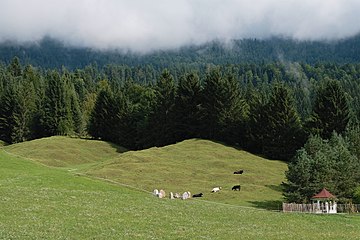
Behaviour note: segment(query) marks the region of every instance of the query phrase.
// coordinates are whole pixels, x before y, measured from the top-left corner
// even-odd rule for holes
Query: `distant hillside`
[[[215,41],[199,46],[187,46],[177,50],[159,51],[144,55],[134,53],[119,51],[98,51],[86,48],[67,47],[62,43],[47,37],[37,44],[26,44],[20,45],[10,42],[0,44],[0,60],[8,64],[14,56],[18,56],[24,64],[30,64],[47,68],[60,68],[64,66],[71,69],[83,67],[92,63],[96,63],[99,67],[108,64],[124,64],[129,66],[150,65],[161,68],[167,67],[172,65],[183,64],[201,65],[208,64],[233,64],[246,62],[255,63],[260,63],[286,60],[313,64],[319,62],[348,63],[360,62],[360,34],[354,37],[335,42],[307,41],[297,41],[290,39],[278,38],[274,38],[263,40],[253,39],[235,40],[227,44]]]

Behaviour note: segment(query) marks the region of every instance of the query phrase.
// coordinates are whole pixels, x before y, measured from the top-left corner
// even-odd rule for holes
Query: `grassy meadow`
[[[283,181],[286,164],[275,161],[270,161],[230,147],[204,140],[190,140],[162,148],[154,148],[136,152],[129,151],[104,142],[58,137],[49,138],[4,147],[0,152],[0,239],[199,239],[360,239],[360,215],[328,215],[288,214],[261,209],[264,205],[282,200],[278,185]],[[178,191],[189,190],[193,192],[203,191],[206,196],[202,199],[179,200],[159,199],[147,193],[155,187],[170,191]],[[221,184],[224,191],[214,194],[209,193],[212,187]],[[230,187],[239,182],[242,186],[241,192],[232,192]],[[238,168],[246,170],[242,176],[236,176],[231,173]],[[96,176],[114,181],[114,183],[98,180]],[[120,184],[126,184],[133,187],[124,187]],[[133,186],[146,191],[137,190]]]

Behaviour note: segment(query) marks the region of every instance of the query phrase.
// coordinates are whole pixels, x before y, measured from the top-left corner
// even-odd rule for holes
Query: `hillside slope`
[[[106,161],[87,170],[86,174],[93,176],[109,179],[148,191],[155,189],[163,189],[167,192],[180,192],[189,191],[192,193],[204,193],[204,199],[225,203],[263,207],[268,207],[277,208],[282,196],[280,184],[285,180],[284,174],[287,169],[287,164],[279,161],[270,161],[241,150],[206,140],[192,139],[175,144],[160,148],[155,148],[139,151],[130,151],[122,154],[112,160]],[[217,186],[221,186],[223,190],[219,193],[210,193],[211,189]],[[241,192],[235,192],[231,190],[233,185],[241,184]],[[245,171],[242,175],[234,175],[233,172],[242,169]]]
[[[254,209],[194,200],[185,201],[162,199],[155,198],[149,194],[100,181],[74,175],[62,168],[50,168],[22,158],[10,155],[0,149],[0,239],[175,239],[240,239],[266,239],[270,240],[287,239],[320,239],[325,236],[329,239],[358,239],[359,234],[360,217],[353,215],[330,215],[288,214]]]
[[[37,161],[49,166],[66,167],[75,173],[109,180],[135,188],[150,192],[154,189],[164,189],[167,193],[172,192],[182,193],[187,190],[193,193],[204,193],[203,199],[213,201],[238,205],[253,206],[262,208],[279,209],[282,200],[281,182],[286,180],[284,174],[287,169],[287,164],[283,162],[268,160],[254,155],[247,152],[207,140],[195,139],[187,140],[176,144],[158,148],[154,148],[138,151],[128,151],[115,145],[99,141],[77,139],[64,137],[51,137],[8,146],[4,148],[7,152]],[[210,193],[211,189],[220,185],[223,190],[219,193]],[[232,186],[241,184],[241,191],[231,191]],[[241,169],[245,172],[241,175],[234,175],[233,172]]]
[[[63,167],[78,167],[82,165],[92,164],[101,162],[113,157],[119,156],[118,154],[126,151],[126,149],[111,143],[101,141],[55,136],[54,137],[44,138],[11,145],[5,147],[6,151],[12,154],[32,159],[48,166]]]

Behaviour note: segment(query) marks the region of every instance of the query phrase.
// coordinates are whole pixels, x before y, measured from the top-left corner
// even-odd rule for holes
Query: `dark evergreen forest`
[[[291,62],[301,62],[311,64],[315,64],[320,62],[345,64],[348,63],[356,63],[360,61],[360,34],[351,38],[335,41],[298,41],[290,39],[275,37],[268,39],[251,39],[233,40],[227,43],[219,41],[214,41],[200,45],[185,46],[175,50],[160,50],[146,54],[136,53],[129,50],[118,50],[100,51],[89,48],[77,47],[70,47],[61,42],[47,37],[35,44],[31,43],[17,44],[13,42],[7,42],[0,44],[0,60],[8,64],[15,56],[19,57],[22,63],[45,68],[60,68],[64,66],[69,69],[83,68],[88,65],[95,64],[101,67],[108,64],[125,65],[133,67],[150,65],[157,69],[170,68],[182,66],[194,66],[198,68],[208,64],[222,65],[227,64],[252,63],[257,64],[288,61]]]
[[[18,46],[3,44],[0,48],[0,55],[3,61],[0,67],[0,139],[10,144],[53,135],[68,135],[106,140],[134,150],[167,145],[191,138],[204,138],[229,144],[272,159],[289,161],[288,183],[284,184],[285,196],[289,201],[308,201],[312,193],[325,186],[344,199],[360,199],[360,190],[355,191],[360,182],[360,132],[359,128],[360,112],[360,66],[359,62],[360,36],[351,39],[331,43],[309,42],[299,42],[283,39],[234,41],[230,49],[217,42],[207,44],[203,46],[182,48],[176,51],[160,52],[144,55],[104,52],[100,53],[89,49],[68,48],[50,39],[43,40],[39,46]],[[325,173],[331,178],[319,179]]]

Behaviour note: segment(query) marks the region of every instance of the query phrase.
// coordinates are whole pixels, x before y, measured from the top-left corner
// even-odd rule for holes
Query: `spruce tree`
[[[204,110],[203,123],[203,132],[202,136],[206,138],[225,141],[233,144],[238,143],[242,124],[244,123],[248,115],[248,106],[241,97],[238,83],[232,75],[228,73],[224,78],[219,69],[212,69],[206,77],[202,94],[202,105]]]
[[[16,77],[20,77],[22,74],[22,69],[19,58],[18,57],[14,57],[11,62],[9,66],[8,67],[8,71],[11,75],[12,76],[16,78]]]
[[[53,70],[47,73],[46,80],[46,85],[45,96],[43,102],[43,110],[42,115],[40,121],[42,128],[42,136],[65,135],[73,133],[73,126],[71,108],[71,104],[69,96],[69,87],[66,81],[67,81],[65,77],[61,77],[57,71]]]
[[[174,121],[174,115],[175,93],[175,83],[173,77],[166,68],[162,73],[160,77],[156,82],[155,89],[156,100],[156,104],[152,112],[149,117],[148,124],[148,135],[147,146],[163,146],[175,142]]]
[[[174,117],[175,124],[176,140],[179,141],[190,138],[199,137],[201,132],[201,113],[202,109],[201,104],[201,87],[199,78],[196,73],[190,73],[180,79],[175,100],[175,119]]]
[[[295,107],[293,99],[288,88],[281,84],[276,84],[270,97],[269,101],[266,105],[263,112],[263,125],[258,125],[257,127],[262,129],[261,133],[262,135],[262,153],[267,156],[273,159],[290,160],[295,153],[295,151],[301,147],[304,143],[305,137],[298,114]]]
[[[9,143],[15,143],[24,141],[31,138],[31,125],[33,117],[33,113],[35,104],[34,97],[34,91],[33,86],[30,82],[24,81],[20,84],[21,83],[15,81],[11,81],[8,85],[5,91],[1,97],[0,110],[0,138],[5,141]]]
[[[7,86],[7,87],[4,91],[1,97],[0,102],[0,139],[8,143],[12,143],[12,127],[13,129],[15,119],[14,118],[14,111],[16,107],[16,92],[14,86],[11,84]]]
[[[320,134],[322,137],[327,139],[331,137],[333,131],[334,131],[340,134],[344,132],[349,121],[350,116],[350,112],[345,93],[343,89],[340,85],[338,81],[326,79],[324,85],[319,88],[314,104],[312,114],[307,124],[310,133],[315,134]]]
[[[97,96],[94,107],[91,113],[89,121],[88,129],[88,133],[95,138],[99,138],[105,140],[111,141],[115,141],[115,135],[112,124],[114,122],[113,119],[115,116],[114,112],[115,102],[115,98],[113,93],[106,82],[101,88]]]

